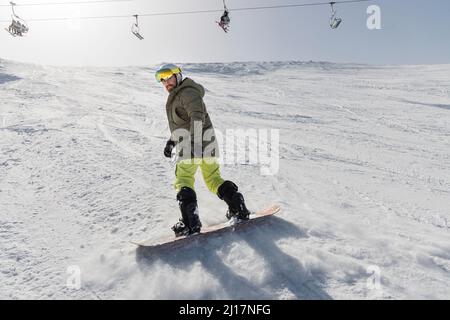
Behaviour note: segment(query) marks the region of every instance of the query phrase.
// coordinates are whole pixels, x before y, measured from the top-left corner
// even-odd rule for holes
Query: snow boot
[[[197,200],[195,191],[188,187],[184,187],[177,193],[177,198],[182,216],[179,221],[172,228],[176,236],[184,236],[200,232],[202,226],[200,220],[198,211]]]
[[[218,189],[218,197],[226,202],[228,206],[228,210],[226,216],[229,220],[234,217],[241,220],[249,220],[250,211],[246,207],[243,195],[238,192],[238,187],[233,182],[229,181],[225,181]]]

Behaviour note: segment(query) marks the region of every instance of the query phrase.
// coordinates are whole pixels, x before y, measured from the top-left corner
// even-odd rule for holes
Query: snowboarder
[[[176,236],[188,235],[199,232],[202,226],[198,212],[197,197],[194,188],[195,174],[199,166],[207,188],[227,203],[228,207],[226,216],[229,220],[234,217],[243,220],[249,219],[250,212],[246,207],[243,195],[238,190],[238,186],[234,183],[221,177],[219,164],[217,160],[218,154],[218,145],[216,140],[212,123],[203,100],[205,93],[204,87],[189,78],[183,78],[181,69],[173,64],[165,64],[156,71],[156,80],[162,83],[169,94],[166,105],[166,110],[171,136],[164,149],[164,157],[172,158],[172,150],[176,147],[178,159],[176,166],[174,186],[177,192],[177,198],[182,217],[172,228]]]

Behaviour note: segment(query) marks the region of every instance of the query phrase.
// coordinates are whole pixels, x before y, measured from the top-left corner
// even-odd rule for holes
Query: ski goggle
[[[155,75],[157,82],[165,81],[175,74],[181,73],[181,69],[177,67],[176,68],[170,69],[166,69],[158,70]]]

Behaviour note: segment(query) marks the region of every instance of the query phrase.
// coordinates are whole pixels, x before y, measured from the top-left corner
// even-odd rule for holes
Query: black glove
[[[171,158],[172,156],[172,151],[175,146],[175,142],[171,140],[168,140],[165,147],[164,152],[164,156],[168,158]]]

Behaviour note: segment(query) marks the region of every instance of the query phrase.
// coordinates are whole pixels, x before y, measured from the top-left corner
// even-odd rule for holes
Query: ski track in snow
[[[172,187],[174,167],[162,154],[168,132],[165,116],[165,93],[154,80],[152,68],[69,68],[40,66],[0,60],[0,299],[119,299],[364,299],[449,298],[450,278],[450,66],[369,66],[348,64],[284,62],[212,64],[185,64],[186,74],[207,87],[206,103],[215,127],[223,131],[229,128],[280,129],[280,170],[275,176],[260,176],[258,166],[242,164],[223,166],[223,176],[236,182],[244,194],[250,209],[280,202],[283,211],[265,224],[239,233],[213,237],[202,243],[192,243],[181,250],[154,254],[144,249],[137,250],[128,240],[168,235],[179,214]],[[199,173],[197,187],[203,225],[224,222],[225,204],[207,191]],[[82,288],[76,289],[67,286],[69,266],[80,266]],[[380,270],[380,286],[375,289],[367,284],[372,279],[371,266]]]

